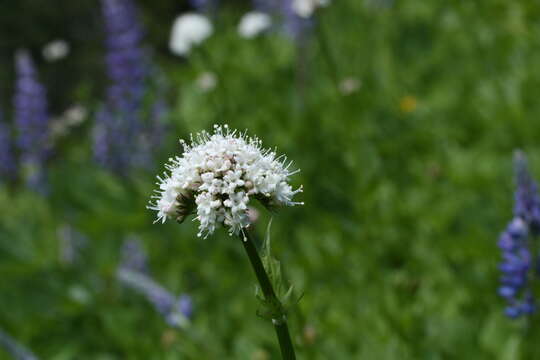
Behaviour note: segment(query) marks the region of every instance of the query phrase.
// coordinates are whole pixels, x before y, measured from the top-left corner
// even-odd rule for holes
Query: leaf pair
[[[294,292],[294,285],[287,286],[282,274],[280,261],[271,256],[271,244],[270,231],[272,220],[268,224],[261,257],[263,265],[267,273],[275,293],[275,298],[266,298],[262,292],[261,288],[257,285],[255,294],[261,303],[261,306],[256,313],[263,318],[275,321],[285,318],[289,310],[293,307],[298,304],[302,296],[296,296]]]

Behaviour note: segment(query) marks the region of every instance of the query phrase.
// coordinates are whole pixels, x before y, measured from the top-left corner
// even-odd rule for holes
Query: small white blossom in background
[[[245,38],[250,39],[255,37],[270,27],[272,22],[271,17],[267,14],[261,12],[257,12],[253,11],[245,14],[242,18],[238,26],[238,31],[241,37]]]
[[[217,85],[218,80],[215,74],[211,72],[203,72],[196,80],[197,87],[203,92],[208,92],[214,89]]]
[[[53,141],[65,136],[75,127],[79,126],[86,120],[87,116],[87,111],[85,107],[77,104],[70,107],[59,117],[51,121],[51,132],[50,136]]]
[[[292,0],[292,10],[299,16],[303,18],[307,18],[311,17],[317,8],[326,6],[330,4],[330,0]]]
[[[81,251],[87,246],[88,240],[84,235],[68,224],[64,224],[57,229],[57,236],[59,244],[58,248],[59,252],[59,259],[62,264],[68,265],[72,265],[78,261],[81,255]]]
[[[75,104],[67,109],[64,113],[63,116],[67,124],[71,126],[77,126],[84,122],[87,116],[87,110],[84,106],[77,104]]]
[[[191,51],[192,47],[200,44],[210,36],[212,35],[213,27],[207,17],[196,13],[187,13],[176,18],[172,28],[169,46],[172,52],[177,55],[183,56],[187,55]]]
[[[204,131],[191,138],[191,144],[181,141],[184,151],[181,157],[171,158],[166,166],[168,171],[163,178],[158,177],[159,193],[152,197],[156,200],[147,207],[157,212],[157,221],[165,222],[168,218],[182,222],[190,213],[195,213],[200,224],[198,236],[206,237],[214,232],[219,223],[229,227],[229,234],[237,234],[250,224],[248,205],[254,198],[267,207],[291,206],[303,203],[293,201],[294,195],[302,191],[302,187],[294,190],[288,182],[290,176],[298,172],[289,170],[292,162],[288,162],[285,156],[277,156],[275,152],[269,149],[263,149],[261,140],[229,129],[227,125],[215,125],[213,134]]]
[[[51,62],[57,61],[65,57],[69,54],[70,49],[69,45],[66,41],[62,40],[55,40],[50,42],[43,47],[42,52],[43,56],[46,61]]]
[[[359,80],[353,77],[348,77],[346,78],[345,78],[340,82],[339,87],[340,92],[344,95],[349,95],[359,90],[362,84]]]

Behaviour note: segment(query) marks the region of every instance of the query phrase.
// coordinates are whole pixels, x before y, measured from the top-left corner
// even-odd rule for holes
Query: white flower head
[[[196,84],[201,91],[205,93],[211,91],[217,86],[218,82],[217,76],[214,73],[210,72],[202,72],[204,73],[200,74],[196,80]]]
[[[302,191],[302,187],[294,190],[288,182],[290,176],[298,172],[290,169],[292,162],[288,162],[285,156],[277,156],[275,151],[262,148],[262,142],[256,137],[249,137],[244,133],[229,129],[227,125],[215,125],[213,134],[204,131],[191,137],[191,143],[180,140],[184,150],[182,156],[171,158],[166,166],[168,171],[163,178],[158,177],[159,190],[148,208],[157,211],[157,221],[164,222],[168,219],[182,221],[192,213],[196,214],[195,220],[199,221],[199,236],[207,237],[221,224],[229,228],[229,234],[237,234],[250,224],[249,207],[250,201],[254,199],[259,200],[265,207],[291,206],[303,203],[293,201],[294,195]]]
[[[322,7],[329,5],[331,0],[292,0],[292,10],[299,16],[303,18],[307,18],[311,17],[317,8]]]
[[[213,26],[206,16],[195,13],[187,13],[176,18],[172,28],[169,46],[172,52],[178,55],[183,56],[187,55],[191,51],[192,47],[198,45],[208,38],[213,33]]]
[[[359,90],[361,86],[362,85],[360,80],[354,77],[346,77],[340,82],[339,87],[340,92],[344,95],[349,95]]]
[[[77,104],[70,106],[64,113],[63,116],[65,119],[66,123],[70,126],[75,126],[79,125],[84,122],[87,117],[88,111],[83,105]]]
[[[245,14],[242,18],[238,26],[238,31],[240,36],[248,39],[256,37],[258,35],[262,32],[266,30],[270,27],[272,22],[271,17],[267,14],[260,12],[253,11]]]
[[[69,44],[63,40],[55,40],[48,43],[43,47],[42,52],[44,59],[49,62],[53,62],[61,59],[65,57],[69,54],[70,48]]]

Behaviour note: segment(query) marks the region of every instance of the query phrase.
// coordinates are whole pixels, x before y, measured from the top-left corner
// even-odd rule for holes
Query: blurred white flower
[[[238,26],[238,31],[240,35],[245,38],[253,38],[270,27],[271,25],[271,17],[267,14],[260,12],[253,11],[245,14],[242,18]]]
[[[359,90],[361,86],[361,82],[357,79],[353,77],[349,77],[345,78],[340,82],[339,87],[340,92],[344,95],[349,95]]]
[[[204,72],[196,79],[196,83],[199,89],[203,92],[208,92],[212,90],[216,87],[218,81],[216,76],[214,73],[210,72]]]
[[[62,137],[66,136],[73,128],[78,126],[86,120],[87,116],[87,109],[81,105],[75,104],[68,108],[60,117],[56,118],[51,121],[50,137],[53,142]]]
[[[317,8],[327,6],[331,0],[292,0],[292,9],[299,17],[307,18],[311,17]]]
[[[169,172],[162,178],[158,177],[159,193],[154,196],[155,202],[151,203],[147,208],[157,211],[157,221],[171,219],[182,221],[192,213],[196,213],[196,218],[200,223],[198,236],[207,236],[213,232],[220,223],[229,227],[229,234],[237,234],[250,224],[249,205],[250,200],[256,199],[268,207],[303,204],[292,200],[294,195],[302,191],[302,187],[294,190],[288,182],[290,176],[298,172],[289,170],[292,162],[287,162],[286,156],[276,156],[276,152],[261,147],[262,143],[257,137],[251,138],[244,133],[229,130],[227,125],[221,126],[215,125],[213,134],[202,132],[191,137],[191,145],[181,141],[184,151],[182,157],[171,158],[166,167]]]
[[[74,105],[70,107],[65,111],[63,116],[67,124],[71,126],[76,126],[81,124],[85,120],[87,115],[87,111],[85,107],[81,105],[77,104]]]
[[[176,18],[176,19],[173,25],[170,40],[170,48],[173,53],[177,55],[183,56],[187,55],[191,51],[192,47],[201,43],[211,35],[213,31],[213,27],[210,21],[205,16],[195,13],[187,13]]]
[[[57,235],[59,242],[58,251],[59,249],[59,259],[62,264],[69,265],[73,265],[79,258],[84,247],[86,247],[88,239],[74,228],[67,224],[62,224],[57,230]]]
[[[42,52],[44,59],[49,62],[53,62],[61,59],[67,56],[69,53],[70,48],[68,43],[63,40],[55,40],[50,42],[43,47]]]
[[[92,300],[92,294],[88,289],[81,285],[77,284],[76,284],[74,285],[73,285],[68,288],[68,292],[69,298],[73,301],[82,305],[88,305]]]

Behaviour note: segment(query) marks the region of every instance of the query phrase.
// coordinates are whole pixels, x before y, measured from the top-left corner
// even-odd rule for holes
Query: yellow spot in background
[[[409,113],[413,112],[416,108],[418,103],[416,97],[409,95],[402,97],[399,103],[399,105],[401,112],[405,113]]]
[[[177,335],[175,331],[170,329],[168,329],[164,331],[161,338],[162,344],[165,348],[169,348],[170,347],[175,343],[177,339]]]
[[[317,338],[317,333],[316,328],[310,325],[306,325],[304,328],[303,333],[303,339],[305,344],[308,345],[313,345],[315,342]]]
[[[254,360],[270,360],[270,356],[266,350],[262,349],[257,349],[252,355],[251,359]]]

